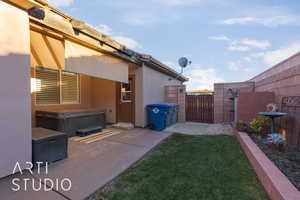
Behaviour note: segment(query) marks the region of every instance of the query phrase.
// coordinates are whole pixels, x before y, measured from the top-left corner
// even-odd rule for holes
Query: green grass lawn
[[[128,170],[116,180],[94,195],[92,199],[103,200],[101,199],[124,200],[258,200],[269,199],[245,156],[235,138],[231,136],[187,136],[175,134],[167,139],[150,153],[141,161],[133,167]]]

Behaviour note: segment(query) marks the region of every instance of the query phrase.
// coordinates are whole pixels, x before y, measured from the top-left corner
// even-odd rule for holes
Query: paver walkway
[[[231,135],[233,134],[233,130],[230,124],[211,124],[201,123],[189,122],[185,122],[183,123],[178,123],[173,125],[169,127],[164,131],[174,133],[179,133],[189,135]]]
[[[145,129],[134,129],[132,130],[124,130],[121,134],[112,136],[90,144],[81,143],[70,140],[69,145],[69,155],[68,159],[55,163],[49,167],[49,172],[46,176],[44,173],[32,175],[28,173],[22,176],[18,175],[11,176],[0,180],[0,199],[11,200],[41,200],[64,200],[68,199],[75,200],[81,200],[87,197],[101,187],[127,169],[133,164],[143,157],[149,151],[172,133],[161,132],[157,132]],[[49,178],[53,180],[58,179],[69,178],[72,182],[72,189],[66,192],[59,188],[58,191],[52,191],[46,192],[44,191],[36,192],[31,189],[27,191],[14,192],[11,190],[12,184],[12,179],[16,177],[23,178],[34,178],[34,180]]]

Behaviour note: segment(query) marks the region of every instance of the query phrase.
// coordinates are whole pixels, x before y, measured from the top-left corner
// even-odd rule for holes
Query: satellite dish
[[[182,57],[178,60],[178,64],[180,65],[181,69],[181,71],[176,78],[177,79],[182,73],[183,75],[183,72],[184,68],[185,68],[193,62],[189,61],[186,57]],[[168,80],[173,80],[171,79],[170,79]]]
[[[191,64],[190,60],[189,62],[188,59],[185,57],[181,57],[178,62],[179,64],[182,68],[186,68],[188,64]]]

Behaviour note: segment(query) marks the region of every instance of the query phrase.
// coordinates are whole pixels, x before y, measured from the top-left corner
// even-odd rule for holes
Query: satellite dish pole
[[[190,65],[193,63],[190,61],[185,57],[181,57],[178,61],[179,66],[181,67],[181,71],[177,77],[176,76],[175,80],[182,74],[183,74],[184,69],[189,65]],[[170,80],[172,80],[171,78]]]

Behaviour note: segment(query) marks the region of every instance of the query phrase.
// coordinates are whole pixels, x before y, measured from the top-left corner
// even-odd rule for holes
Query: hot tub
[[[94,127],[100,127],[105,128],[106,122],[105,111],[101,110],[89,109],[75,109],[77,110],[71,109],[73,110],[36,110],[36,123],[37,127],[40,127],[67,133],[69,137],[71,136],[75,136],[77,131],[80,129],[84,129]]]

